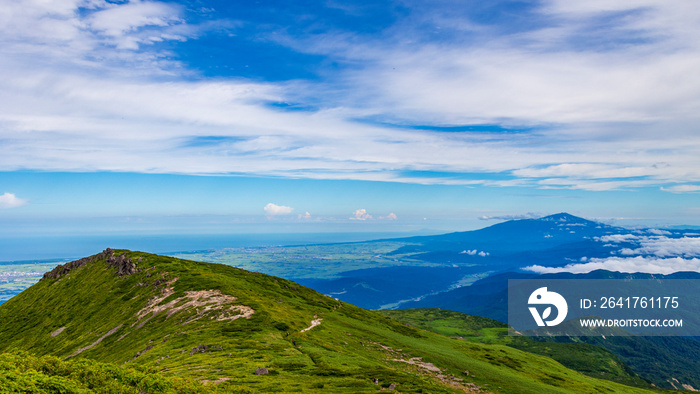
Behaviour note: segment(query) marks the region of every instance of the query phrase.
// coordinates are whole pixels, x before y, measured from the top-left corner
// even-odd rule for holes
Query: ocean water
[[[8,237],[0,238],[0,262],[31,261],[80,258],[98,253],[107,248],[136,250],[151,253],[162,254],[178,252],[245,247],[280,246],[343,242],[355,242],[379,239],[413,236],[417,234],[401,233],[279,233],[208,235],[114,235],[68,236],[18,237]]]

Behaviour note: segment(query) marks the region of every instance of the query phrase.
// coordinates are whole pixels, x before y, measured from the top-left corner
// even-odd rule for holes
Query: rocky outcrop
[[[192,349],[189,353],[189,355],[193,355],[199,353],[204,353],[211,352],[217,350],[223,350],[222,346],[199,345],[198,346]]]
[[[132,358],[125,362],[126,363],[127,363],[133,360],[142,355],[146,352],[152,349],[153,347],[152,345],[148,345],[144,350],[136,353]]]
[[[56,266],[53,270],[47,272],[43,275],[42,279],[57,279],[65,275],[69,272],[77,268],[81,267],[90,262],[96,260],[99,255],[95,255],[74,261],[61,265]]]
[[[107,255],[105,260],[109,267],[117,268],[117,275],[120,277],[126,275],[131,275],[139,271],[136,266],[134,262],[124,254],[119,255],[115,256],[113,250],[108,248],[102,253]]]
[[[115,257],[114,250],[107,248],[106,250],[98,254],[77,260],[61,265],[56,266],[54,269],[44,274],[42,279],[57,279],[76,269],[94,261],[104,259],[108,266],[117,269],[117,274],[119,277],[133,274],[139,271],[134,262],[124,254],[116,256]]]

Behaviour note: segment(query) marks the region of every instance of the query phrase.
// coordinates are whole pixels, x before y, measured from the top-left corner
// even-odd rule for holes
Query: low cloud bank
[[[604,270],[627,273],[671,274],[677,272],[689,271],[700,272],[700,258],[685,259],[680,257],[668,258],[661,258],[637,256],[628,258],[620,257],[614,257],[602,259],[590,259],[588,263],[574,264],[570,264],[563,267],[546,267],[538,265],[534,265],[523,268],[523,270],[543,274],[557,273],[566,272],[578,274],[583,274],[598,270]]]

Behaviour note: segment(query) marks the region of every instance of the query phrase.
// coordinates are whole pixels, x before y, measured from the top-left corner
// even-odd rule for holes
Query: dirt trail
[[[301,330],[300,332],[304,332],[308,331],[317,326],[321,324],[322,318],[317,318],[319,319],[312,320],[309,327],[306,328]]]

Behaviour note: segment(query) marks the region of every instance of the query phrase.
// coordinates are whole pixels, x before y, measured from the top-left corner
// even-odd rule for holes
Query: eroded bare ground
[[[226,381],[230,380],[232,378],[227,377],[223,377],[215,380],[206,379],[199,381],[205,385],[210,384],[212,384],[217,385]]]
[[[108,332],[91,344],[76,350],[75,352],[64,358],[67,359],[73,357],[85,351],[90,349],[99,344],[102,340],[118,331],[123,325],[124,324],[120,324],[120,325],[108,331]]]
[[[53,331],[50,335],[51,337],[55,337],[63,332],[66,328],[65,326]]]
[[[323,319],[322,318],[318,318],[316,319],[315,319],[310,322],[310,326],[306,328],[301,330],[300,332],[304,332],[308,331],[317,326],[320,325]]]
[[[667,379],[667,382],[669,382],[675,390],[680,390],[673,381],[678,384],[685,390],[693,392],[697,392],[700,391],[696,389],[691,385],[687,384],[683,384],[677,379],[673,377],[671,379]]]
[[[431,363],[423,361],[421,357],[411,357],[404,353],[402,349],[393,349],[392,347],[384,345],[378,342],[370,341],[370,346],[375,346],[384,351],[390,361],[406,363],[415,366],[420,372],[434,377],[453,388],[465,392],[480,392],[482,387],[470,382],[464,382],[464,379],[455,376],[451,374],[444,374],[443,370]]]
[[[163,304],[164,300],[174,293],[173,285],[178,279],[177,277],[168,281],[160,282],[162,286],[160,294],[150,299],[147,305],[135,314],[137,320],[130,326],[139,329],[156,316],[162,313],[166,314],[166,319],[175,314],[182,311],[190,312],[187,320],[181,324],[184,325],[206,317],[211,320],[223,321],[244,318],[249,319],[256,311],[248,306],[235,304],[237,297],[223,294],[218,290],[187,291],[184,296],[175,299]],[[120,330],[123,324],[110,330],[91,344],[78,349],[66,358],[71,358],[98,345],[104,339]],[[52,337],[59,335],[65,328],[65,326],[51,333]],[[118,339],[119,342],[131,332],[129,331],[122,334]],[[161,277],[166,278],[168,273],[163,273]],[[144,352],[152,348],[148,347]]]
[[[157,315],[164,312],[167,318],[181,311],[187,310],[195,312],[192,317],[182,324],[187,324],[205,317],[219,321],[230,320],[235,320],[239,318],[244,318],[248,319],[256,312],[251,307],[243,305],[235,305],[236,297],[224,294],[217,290],[186,291],[184,296],[175,299],[167,303],[161,304],[165,299],[174,293],[172,285],[179,278],[174,278],[164,284],[167,285],[162,289],[161,294],[151,299],[146,306],[136,313],[137,321],[132,324],[132,327],[140,328]]]

